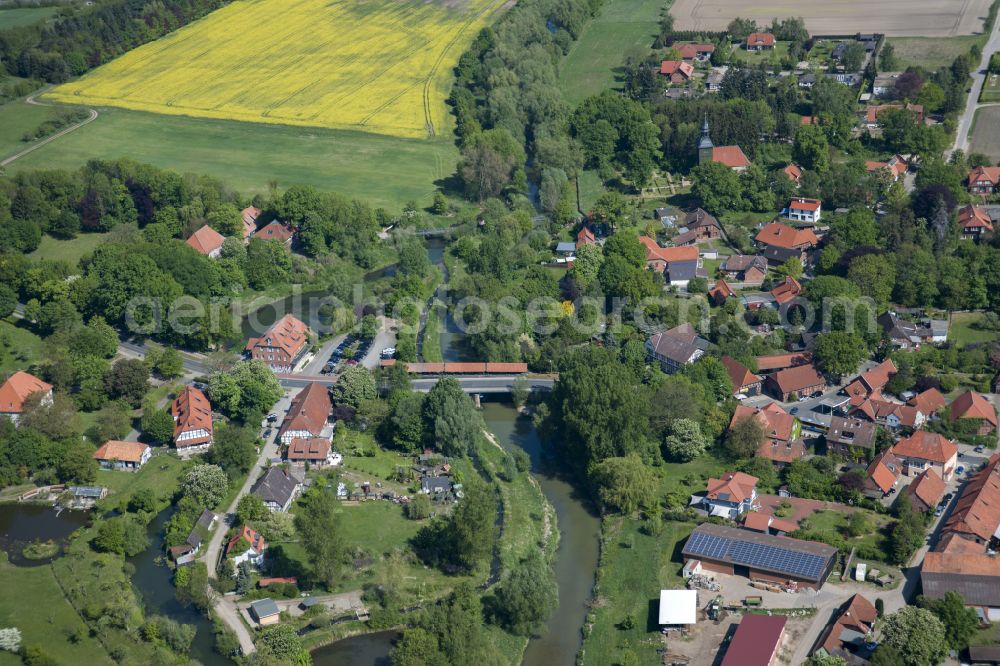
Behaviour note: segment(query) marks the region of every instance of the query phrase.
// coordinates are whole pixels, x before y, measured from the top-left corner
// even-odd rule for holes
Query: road
[[[555,385],[555,378],[548,376],[517,375],[473,376],[451,375],[457,380],[466,393],[506,393],[510,391],[516,379],[520,377],[526,377],[528,388],[532,390],[549,390]],[[281,385],[286,389],[295,388],[300,389],[311,383],[318,383],[331,386],[336,384],[338,377],[334,375],[309,376],[305,375],[281,374],[277,376]],[[440,377],[412,378],[411,383],[413,390],[420,392],[427,392],[437,383]]]
[[[0,161],[0,168],[5,167],[16,160],[81,127],[95,120],[99,115],[97,111],[93,109],[87,109],[89,116],[80,122],[65,128],[56,133],[37,142],[17,153]],[[45,91],[43,91],[30,95],[25,98],[25,103],[30,105],[43,106],[56,106],[35,101],[35,97]]]
[[[950,157],[952,152],[959,149],[968,152],[969,144],[969,137],[976,111],[979,106],[979,97],[985,83],[989,63],[992,55],[1000,50],[1000,34],[996,22],[991,27],[990,36],[986,44],[983,48],[981,61],[978,67],[972,74],[973,84],[967,100],[966,109],[959,119],[956,131],[956,138],[952,150],[946,151],[946,158]]]

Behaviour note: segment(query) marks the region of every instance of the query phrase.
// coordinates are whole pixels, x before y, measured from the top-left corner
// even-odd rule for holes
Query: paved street
[[[991,28],[990,37],[982,51],[982,59],[976,70],[972,73],[973,83],[967,100],[966,109],[958,121],[955,143],[952,150],[947,151],[945,157],[948,158],[953,150],[960,149],[968,152],[969,146],[969,136],[977,107],[980,94],[985,83],[988,65],[993,53],[1000,51],[1000,34],[995,23]]]

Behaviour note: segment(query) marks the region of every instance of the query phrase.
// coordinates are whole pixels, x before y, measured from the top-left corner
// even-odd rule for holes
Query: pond
[[[379,632],[355,636],[320,648],[312,652],[314,666],[390,666],[389,653],[393,643],[402,635],[398,632],[394,631]]]
[[[71,533],[88,523],[91,517],[89,512],[83,511],[58,510],[52,506],[36,504],[0,504],[0,549],[7,553],[11,563],[18,566],[35,566],[51,562],[52,557],[35,560],[26,559],[23,555],[24,547],[36,541],[46,542],[51,541],[63,546]]]

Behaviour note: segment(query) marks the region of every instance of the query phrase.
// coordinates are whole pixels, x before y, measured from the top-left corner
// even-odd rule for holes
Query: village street
[[[954,147],[945,153],[945,159],[949,158],[954,150],[963,150],[967,152],[969,148],[969,137],[979,103],[979,98],[985,84],[989,63],[992,55],[1000,50],[1000,33],[997,29],[997,25],[995,22],[990,31],[990,36],[982,51],[981,61],[975,70],[971,74],[973,81],[967,100],[965,111],[958,119]]]

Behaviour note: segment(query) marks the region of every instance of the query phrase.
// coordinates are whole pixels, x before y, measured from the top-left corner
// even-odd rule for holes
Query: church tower
[[[709,123],[706,114],[702,127],[702,134],[698,144],[698,164],[704,164],[712,161],[714,146],[710,137]]]

